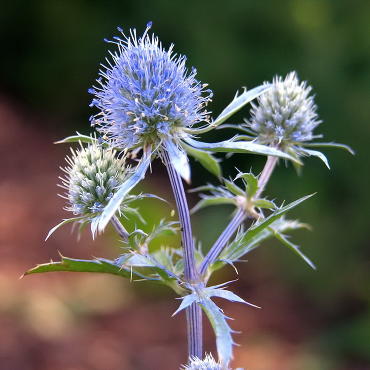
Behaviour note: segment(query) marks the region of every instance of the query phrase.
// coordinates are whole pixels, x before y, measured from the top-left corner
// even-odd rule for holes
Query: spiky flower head
[[[183,370],[228,370],[220,364],[215,361],[211,354],[207,354],[203,360],[196,357],[192,358],[189,364],[182,367]]]
[[[299,82],[296,72],[291,72],[284,79],[278,76],[273,79],[272,88],[258,97],[258,105],[252,103],[251,115],[252,117],[249,123],[249,127],[258,135],[258,141],[264,144],[268,144],[279,145],[283,148],[292,144],[298,144],[303,142],[312,140],[314,138],[313,133],[314,128],[321,123],[316,112],[317,108],[312,95],[310,95],[312,88],[305,82]]]
[[[107,204],[114,194],[119,185],[131,174],[131,170],[125,165],[125,158],[117,158],[115,150],[105,149],[95,141],[85,147],[81,146],[78,150],[71,149],[72,156],[66,158],[68,165],[64,170],[66,177],[62,178],[62,187],[66,189],[65,199],[69,202],[65,209],[71,212],[76,216],[82,216],[91,220],[100,213]]]
[[[118,50],[111,54],[112,60],[107,60],[108,65],[103,67],[100,71],[100,77],[97,81],[98,85],[88,91],[95,96],[91,104],[101,111],[91,118],[92,124],[97,126],[97,130],[103,134],[103,138],[116,148],[127,149],[160,143],[161,139],[180,139],[183,134],[183,128],[191,126],[199,122],[208,120],[208,113],[204,109],[211,97],[211,91],[206,89],[206,85],[201,84],[196,78],[197,71],[193,68],[189,73],[185,65],[186,57],[181,55],[174,54],[172,44],[167,51],[155,35],[149,35],[150,22],[143,35],[138,37],[135,29],[131,29],[127,37],[119,27],[122,37],[115,37],[114,41],[110,41],[118,46]]]

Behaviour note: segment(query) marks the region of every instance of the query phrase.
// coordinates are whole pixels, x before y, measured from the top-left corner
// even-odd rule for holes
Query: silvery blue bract
[[[206,355],[204,359],[203,360],[196,357],[191,359],[190,363],[182,368],[184,370],[222,370],[224,369],[221,364],[217,363],[212,356],[213,355]]]

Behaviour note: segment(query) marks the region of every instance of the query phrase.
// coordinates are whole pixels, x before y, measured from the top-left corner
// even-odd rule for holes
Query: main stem
[[[186,197],[181,177],[180,176],[173,166],[167,152],[164,149],[163,154],[163,160],[168,172],[169,177],[175,199],[181,226],[182,245],[184,256],[184,278],[189,284],[198,283],[199,281],[199,274],[197,270],[194,252],[194,243],[190,219],[190,215]],[[188,349],[189,357],[194,357],[203,358],[203,341],[202,318],[202,311],[199,305],[194,303],[186,309],[187,327]]]
[[[225,246],[245,219],[247,218],[248,214],[243,208],[239,208],[233,218],[221,234],[209,251],[202,262],[200,266],[200,274],[204,275],[211,264],[215,262]],[[265,165],[261,174],[258,181],[258,189],[255,195],[255,198],[258,198],[262,193],[278,161],[278,157],[268,156]]]

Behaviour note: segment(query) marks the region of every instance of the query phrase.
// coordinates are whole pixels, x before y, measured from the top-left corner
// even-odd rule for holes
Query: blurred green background
[[[370,172],[368,156],[370,129],[370,2],[366,0],[319,0],[253,1],[249,0],[213,1],[143,1],[52,1],[15,1],[3,3],[0,15],[1,75],[0,82],[3,176],[25,166],[33,174],[45,173],[45,168],[50,169],[49,186],[42,190],[52,200],[55,193],[55,173],[49,168],[60,166],[54,158],[61,158],[67,149],[51,147],[52,141],[76,131],[89,133],[88,117],[93,113],[89,107],[90,97],[87,91],[97,77],[98,67],[107,54],[107,44],[102,41],[117,34],[116,27],[136,27],[140,34],[149,20],[153,21],[153,30],[167,46],[174,41],[176,52],[188,55],[188,65],[197,67],[201,82],[208,82],[215,95],[210,109],[216,116],[242,86],[254,87],[278,74],[283,75],[294,69],[302,79],[313,85],[320,116],[323,121],[316,132],[324,135],[325,140],[346,143],[356,150],[356,157],[337,150],[326,150],[333,170],[329,171],[316,159],[306,159],[302,177],[298,177],[291,166],[280,165],[267,188],[268,197],[290,202],[303,195],[317,191],[317,195],[295,211],[294,216],[312,225],[314,232],[300,231],[294,238],[318,266],[318,271],[312,272],[290,252],[271,242],[249,256],[249,262],[240,266],[239,280],[235,285],[241,294],[248,293],[248,299],[264,307],[259,329],[251,334],[247,326],[242,336],[244,355],[239,354],[237,365],[263,370],[288,369],[359,370],[370,369],[370,301],[369,184]],[[13,245],[11,232],[7,243],[2,238],[2,262],[12,261],[19,276],[31,264],[56,255],[54,246],[40,252],[42,237],[49,226],[61,217],[58,207],[48,210],[47,215],[37,216],[42,210],[34,207],[32,215],[43,219],[29,258]],[[206,249],[217,236],[216,227],[226,224],[230,208],[204,210],[196,216],[195,230]],[[261,171],[264,158],[236,155],[225,161],[224,175],[235,175],[235,169]],[[164,194],[169,191],[160,165],[155,165],[153,177],[158,192]],[[90,257],[91,251],[87,248],[81,250],[77,244],[69,249],[61,243],[56,247],[72,257]],[[215,180],[195,164],[193,186]],[[169,300],[165,292],[158,297],[141,287],[138,301]],[[19,145],[19,137],[12,132],[9,110],[28,144]],[[22,366],[8,358],[9,366],[3,370],[39,369],[28,362]],[[49,162],[30,161],[36,166],[22,164],[22,158],[50,156],[42,150],[51,152]],[[9,175],[21,187],[27,188],[27,177]],[[150,200],[144,213],[157,212],[158,204]],[[213,140],[224,137],[225,132],[215,132],[205,139]],[[11,166],[6,164],[8,159],[16,155],[20,158]],[[233,271],[227,271],[221,280],[235,278]],[[246,108],[234,121],[238,122],[249,114]],[[0,358],[10,352],[0,343]],[[280,361],[283,352],[293,363]],[[290,347],[299,342],[298,356]],[[5,305],[3,311],[5,318],[12,305]],[[138,365],[127,365],[122,368],[145,368]],[[265,364],[269,355],[277,361]],[[27,292],[27,280],[22,282],[22,289]],[[52,295],[53,286],[44,287]],[[96,364],[80,368],[100,368]],[[13,148],[5,149],[12,139]],[[1,179],[3,191],[7,181]],[[80,369],[64,365],[64,369]],[[41,139],[48,144],[37,144]],[[233,327],[238,328],[241,318]]]

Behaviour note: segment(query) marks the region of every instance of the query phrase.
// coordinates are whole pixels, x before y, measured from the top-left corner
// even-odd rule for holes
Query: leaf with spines
[[[236,139],[213,143],[207,143],[192,139],[189,136],[183,139],[191,146],[195,148],[213,152],[240,153],[257,154],[259,155],[274,156],[290,160],[295,162],[302,163],[299,159],[295,158],[287,153],[269,146],[264,145],[256,143],[252,141],[237,141]]]
[[[86,223],[84,222],[83,222],[85,218],[84,216],[79,216],[81,217],[77,217],[66,219],[65,219],[51,229],[48,233],[45,239],[45,241],[48,240],[51,235],[58,229],[62,226],[63,226],[69,223],[75,222],[79,223],[78,222]]]
[[[336,148],[345,150],[354,156],[355,152],[350,146],[344,144],[332,142],[313,142],[311,143],[304,143],[303,146],[306,147],[315,147],[332,148]]]
[[[261,243],[274,237],[276,232],[282,233],[303,228],[309,229],[309,225],[300,222],[295,220],[285,220],[284,216],[273,222],[269,227],[263,229],[247,242],[243,239],[247,231],[240,230],[233,241],[226,247],[220,255],[218,260],[211,265],[208,272],[211,274],[221,268],[226,264],[231,264],[234,268],[234,262],[238,262],[241,258],[261,245]]]
[[[330,166],[328,160],[324,154],[319,151],[306,149],[307,148],[299,148],[299,153],[304,155],[313,156],[314,156],[322,160],[328,169],[330,169]]]
[[[138,278],[144,277],[133,270],[125,269],[119,266],[113,261],[107,259],[99,258],[94,259],[90,260],[76,259],[61,256],[61,260],[56,262],[50,261],[52,262],[37,265],[37,266],[25,272],[24,276],[37,273],[56,272],[62,271],[67,272],[81,272],[102,273],[111,274],[126,278],[130,278],[134,276]],[[154,278],[148,278],[151,280],[159,280]]]
[[[276,207],[275,203],[271,201],[264,199],[257,199],[253,201],[253,204],[255,207],[269,209],[275,209]]]
[[[149,150],[144,152],[143,157],[140,162],[137,166],[134,173],[122,184],[104,209],[101,215],[95,218],[91,224],[91,228],[93,235],[98,231],[102,232],[105,228],[111,219],[119,209],[122,202],[125,197],[129,192],[132,189],[144,178],[147,170],[150,164],[151,156],[151,151]]]
[[[233,182],[229,180],[225,179],[224,178],[224,182],[226,189],[227,189],[236,196],[244,196],[246,195],[244,190],[239,187]]]
[[[199,149],[197,149],[186,144],[185,143],[181,143],[181,144],[187,153],[195,159],[207,170],[219,178],[221,178],[222,174],[222,170],[218,160],[209,152]]]
[[[305,262],[313,269],[316,270],[316,267],[310,259],[305,255],[301,252],[299,246],[296,245],[289,241],[286,236],[278,232],[274,231],[274,235],[282,244],[286,246],[299,256]]]
[[[208,318],[213,328],[216,338],[216,342],[219,360],[225,366],[233,359],[233,352],[232,348],[235,343],[232,338],[232,333],[234,332],[230,327],[227,322],[228,317],[223,312],[211,299],[211,297],[217,297],[226,299],[232,302],[237,302],[247,304],[257,308],[259,307],[247,302],[232,292],[218,286],[209,287],[199,287],[190,294],[182,298],[182,301],[179,307],[173,315],[190,306],[191,304],[196,303],[202,307]]]
[[[77,143],[81,142],[82,143],[86,143],[90,144],[95,142],[99,140],[95,138],[94,137],[81,134],[77,132],[76,131],[76,135],[73,135],[60,140],[55,142],[55,144],[73,143]]]
[[[192,208],[190,212],[193,214],[201,209],[202,209],[209,206],[225,205],[235,205],[235,202],[233,198],[227,197],[221,197],[214,196],[216,197],[210,197],[208,198],[206,197],[202,199]]]
[[[238,179],[242,178],[245,181],[246,185],[246,191],[248,195],[249,198],[252,198],[256,193],[258,189],[258,178],[251,173],[239,173],[235,178],[235,180]]]
[[[188,129],[187,131],[193,134],[205,133],[219,126],[227,120],[233,115],[254,99],[270,89],[270,86],[262,85],[257,87],[250,90],[246,90],[242,94],[238,96],[238,91],[232,101],[211,124],[204,128],[194,129]]]
[[[283,207],[280,207],[269,216],[256,222],[251,228],[244,232],[237,235],[236,239],[226,247],[220,255],[218,260],[229,262],[234,262],[240,259],[244,255],[256,247],[263,240],[271,236],[274,236],[274,232],[268,227],[274,228],[276,221],[280,219],[290,210],[294,208],[315,194],[312,194],[301,198]],[[211,271],[215,269],[211,266]],[[218,264],[217,260],[214,264]],[[278,230],[279,232],[284,230]]]

